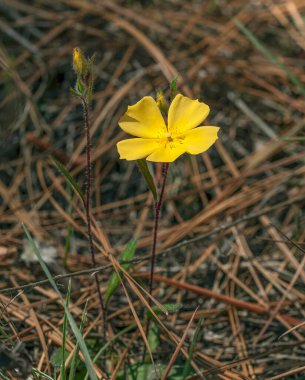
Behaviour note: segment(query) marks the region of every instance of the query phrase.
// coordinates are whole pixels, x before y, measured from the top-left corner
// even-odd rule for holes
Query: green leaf
[[[203,322],[203,318],[201,318],[198,323],[190,346],[188,354],[188,358],[185,364],[183,371],[183,376],[182,378],[183,380],[193,372],[191,365],[191,362],[193,355],[195,351],[197,340],[198,342],[199,335],[202,329]]]
[[[153,322],[150,325],[147,340],[148,338],[148,343],[151,353],[154,353],[156,349],[159,345],[160,341],[159,336],[159,328],[157,324]],[[150,363],[150,356],[146,351],[146,354],[143,360],[143,363]],[[146,380],[145,374],[144,377],[138,379],[141,380]]]
[[[143,363],[135,363],[127,366],[127,378],[130,380],[160,380],[164,371],[166,367],[164,364],[159,364],[154,368],[153,364]],[[168,380],[181,380],[183,373],[183,366],[173,366],[167,379]],[[126,375],[125,370],[121,370],[117,375],[116,380],[126,380]],[[192,370],[191,373],[195,373]]]
[[[127,378],[130,380],[160,380],[163,368],[163,366],[158,366],[156,372],[156,368],[151,364],[145,363],[144,364],[140,363],[134,363],[136,364],[129,365],[127,368],[127,373],[128,377]],[[123,371],[120,371],[115,379],[119,380],[123,380],[127,377],[125,376]]]
[[[251,43],[268,59],[274,64],[280,68],[287,76],[290,80],[297,88],[302,95],[305,96],[305,88],[301,82],[295,74],[282,62],[273,54],[271,52],[268,48],[264,46],[248,28],[241,22],[237,19],[233,19],[235,24],[242,33],[244,33]]]
[[[142,159],[138,160],[137,159],[137,163],[150,191],[152,192],[155,202],[157,202],[157,192],[155,184],[150,172],[148,168],[146,160]]]
[[[134,238],[129,241],[124,250],[121,254],[119,258],[120,261],[128,261],[132,259],[135,253],[136,245],[138,240]],[[109,300],[119,285],[120,283],[120,279],[116,271],[114,271],[109,282],[105,295],[105,301],[107,304]],[[126,270],[132,265],[127,263],[125,264],[121,264],[122,268]]]
[[[148,337],[148,342],[151,352],[153,353],[159,345],[159,329],[157,324],[155,323],[151,323],[149,330]]]
[[[63,349],[61,348],[56,348],[52,354],[50,360],[52,366],[58,369],[62,366],[62,362],[64,364],[65,361],[69,355],[69,353],[66,349],[64,352],[64,362],[63,359]]]
[[[56,293],[57,293],[66,313],[72,330],[81,349],[81,351],[84,357],[85,364],[91,380],[98,380],[96,373],[95,375],[94,367],[90,355],[83,337],[77,326],[75,321],[59,291],[55,282],[48,268],[44,262],[40,253],[31,235],[26,226],[23,223],[22,226],[31,245],[33,250],[35,253],[43,270]]]
[[[84,202],[84,195],[81,189],[75,180],[70,174],[63,164],[62,164],[53,157],[51,155],[51,158],[53,162],[57,168],[60,173],[64,176],[68,183],[79,195]]]
[[[170,314],[174,313],[180,309],[182,305],[183,304],[165,304],[161,306]],[[152,309],[156,315],[159,315],[164,313],[164,311],[160,309],[157,305],[154,305],[152,308]],[[151,314],[150,310],[147,310],[147,317],[148,319],[152,317],[152,312]]]

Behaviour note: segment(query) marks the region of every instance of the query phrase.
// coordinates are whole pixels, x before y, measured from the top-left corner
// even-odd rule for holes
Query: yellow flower
[[[117,147],[121,159],[134,160],[146,158],[146,160],[156,162],[174,162],[182,153],[197,154],[202,153],[211,147],[217,139],[217,135],[219,128],[214,126],[197,126],[202,123],[209,113],[209,106],[196,100],[193,100],[180,94],[178,94],[174,99],[170,106],[168,113],[168,124],[167,127],[158,106],[155,100],[149,96],[143,98],[133,106],[129,106],[126,112],[119,122],[120,127],[127,133],[137,137],[118,142]]]

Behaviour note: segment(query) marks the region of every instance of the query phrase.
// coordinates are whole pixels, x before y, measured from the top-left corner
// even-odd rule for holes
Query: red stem
[[[85,206],[87,226],[87,234],[89,246],[89,250],[91,255],[93,269],[97,266],[94,249],[92,233],[90,211],[91,185],[91,146],[90,129],[89,106],[87,101],[85,98],[81,98],[84,112],[85,123],[86,141],[86,156],[87,160],[86,171],[86,190],[84,206]],[[103,297],[100,288],[100,284],[99,279],[97,271],[94,275],[95,280],[102,314],[103,330],[103,335],[104,341],[106,338],[106,310],[104,304]]]
[[[153,286],[154,269],[155,263],[156,250],[158,233],[159,219],[162,204],[165,187],[167,177],[168,173],[169,163],[164,163],[162,167],[162,177],[163,179],[160,194],[159,200],[156,202],[155,207],[155,218],[154,222],[153,241],[152,247],[151,262],[150,274],[149,287],[149,294],[152,294]],[[149,300],[149,304],[151,304],[150,299]]]
[[[163,163],[162,168],[162,177],[163,179],[159,199],[155,204],[155,217],[154,221],[153,240],[152,244],[151,263],[149,281],[149,294],[152,294],[153,287],[154,273],[155,261],[157,242],[158,233],[159,219],[161,209],[164,193],[167,176],[168,175],[169,163]],[[150,324],[150,319],[147,320],[145,335],[148,336]],[[145,361],[146,357],[146,346],[144,346],[144,350],[142,360]],[[152,303],[150,297],[148,301],[150,307]]]

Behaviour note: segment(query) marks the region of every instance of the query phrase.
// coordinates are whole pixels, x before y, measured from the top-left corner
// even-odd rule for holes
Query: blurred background
[[[179,92],[208,104],[212,108],[206,124],[221,126],[220,139],[207,153],[196,156],[184,156],[171,165],[160,227],[157,273],[164,278],[156,284],[158,301],[182,303],[180,312],[167,318],[172,328],[181,337],[195,308],[200,305],[195,320],[204,317],[194,361],[209,379],[302,379],[305,352],[303,327],[298,327],[279,340],[279,336],[304,320],[304,199],[305,21],[305,1],[301,0],[229,0],[154,0],[150,1],[58,0],[0,0],[0,253],[2,257],[0,267],[2,289],[37,280],[44,276],[27,251],[21,221],[25,223],[45,254],[54,274],[89,268],[91,262],[86,250],[85,228],[81,206],[51,161],[50,155],[65,165],[80,185],[85,187],[85,140],[81,104],[69,91],[76,81],[72,66],[72,49],[77,46],[88,56],[95,54],[94,72],[95,76],[94,93],[91,111],[93,156],[92,211],[98,232],[96,238],[102,250],[118,254],[131,237],[139,237],[137,254],[139,258],[150,252],[153,202],[135,162],[119,161],[115,143],[126,136],[118,127],[118,121],[128,106],[147,95],[155,96],[160,89],[169,97],[169,82],[177,76]],[[14,312],[14,304],[23,309],[25,300],[17,298],[3,314],[7,319],[3,326],[8,335],[14,335],[7,321],[12,320],[33,362],[45,367],[46,361],[33,349],[40,346],[37,332],[29,330],[22,316]],[[118,331],[132,320],[123,292],[119,292],[108,310],[114,331]],[[51,295],[44,291],[31,290],[28,295],[30,302],[44,299],[44,308],[37,304],[37,315],[46,313],[53,323],[59,320]],[[88,295],[92,317],[97,313],[96,295],[89,292],[90,277],[84,276],[73,284],[83,297],[78,306],[82,307]],[[156,355],[162,363],[173,349],[162,335]],[[209,294],[166,283],[165,277],[213,291]],[[4,305],[17,293],[4,293],[0,294]],[[147,263],[143,261],[135,266],[135,271],[148,271]],[[49,332],[50,351],[59,344]],[[103,255],[98,255],[99,265],[108,264]],[[150,166],[158,175],[158,165]],[[103,275],[106,282],[109,276],[109,271]]]

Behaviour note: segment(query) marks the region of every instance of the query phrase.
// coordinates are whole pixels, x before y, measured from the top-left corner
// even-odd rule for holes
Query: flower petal
[[[146,157],[156,150],[160,148],[160,144],[157,140],[151,139],[134,138],[130,139],[123,140],[117,143],[117,148],[120,155],[120,159],[133,160],[141,159]]]
[[[134,136],[138,137],[147,138],[162,138],[166,135],[167,131],[164,120],[156,102],[152,97],[146,96],[134,105],[128,107],[128,109],[119,122],[120,127],[127,133]]]
[[[203,152],[207,150],[214,144],[218,137],[217,134],[220,128],[213,126],[202,126],[188,131],[185,135],[184,143],[187,153],[194,154],[198,154]]]
[[[169,110],[168,119],[168,128],[169,132],[173,135],[178,135],[196,127],[206,118],[209,112],[209,106],[204,103],[202,103],[197,100],[193,100],[180,94],[178,94],[174,99],[170,106]]]
[[[173,142],[162,143],[162,147],[155,151],[146,158],[148,161],[159,162],[172,162],[176,160],[179,156],[186,152],[186,148],[184,144],[183,143],[173,141]]]

